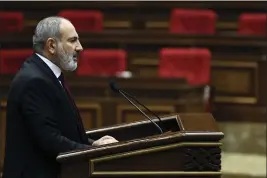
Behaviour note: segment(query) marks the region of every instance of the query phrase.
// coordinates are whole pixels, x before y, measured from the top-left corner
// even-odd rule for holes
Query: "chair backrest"
[[[66,18],[72,22],[72,23],[75,27],[78,33],[79,32],[83,32],[102,31],[103,29],[103,16],[102,12],[93,10],[63,10],[59,12],[58,11],[58,16],[60,16]]]
[[[212,10],[191,9],[184,9],[174,8],[171,13],[169,31],[173,33],[190,34],[214,34],[216,30],[215,31],[216,20],[217,22],[217,17],[216,13]]]
[[[210,71],[211,53],[209,49],[205,48],[162,48],[159,53],[160,58],[159,67],[159,76],[161,77],[174,78],[185,78],[188,82],[190,85],[209,84],[210,82]]]
[[[267,32],[266,26],[267,22],[267,14],[265,13],[253,13],[255,14],[249,13],[244,13],[239,16],[238,25],[238,34],[243,35],[247,35],[266,36]]]
[[[80,56],[78,69],[77,70],[77,75],[82,76],[82,75],[101,76],[115,76],[118,72],[122,72],[126,70],[127,56],[126,52],[124,50],[102,49],[86,49],[84,50],[83,50]]]
[[[3,74],[14,74],[18,71],[25,60],[33,54],[33,50],[31,49],[4,49],[0,50],[0,73]]]
[[[6,11],[0,11],[0,32],[17,32],[22,30],[24,26],[24,14],[22,12]]]

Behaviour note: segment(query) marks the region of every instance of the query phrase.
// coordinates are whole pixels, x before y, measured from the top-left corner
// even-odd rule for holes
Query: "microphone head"
[[[114,81],[111,81],[109,84],[110,88],[115,92],[119,92],[120,89]]]

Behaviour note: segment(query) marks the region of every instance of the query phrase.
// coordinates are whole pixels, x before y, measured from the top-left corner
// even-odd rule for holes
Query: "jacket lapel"
[[[33,54],[32,59],[33,62],[49,77],[53,82],[62,92],[62,93],[73,109],[73,112],[74,114],[77,118],[77,124],[79,133],[81,138],[84,143],[88,143],[88,141],[87,137],[85,133],[85,129],[84,129],[81,117],[74,101],[71,101],[71,99],[68,95],[65,90],[61,85],[58,78],[54,75],[53,71],[48,67],[46,63],[42,60],[35,54]]]
[[[61,84],[59,82],[58,78],[54,75],[53,71],[49,68],[45,62],[42,61],[44,60],[41,60],[35,53],[32,57],[32,61],[48,76],[53,82],[57,87],[62,88]]]

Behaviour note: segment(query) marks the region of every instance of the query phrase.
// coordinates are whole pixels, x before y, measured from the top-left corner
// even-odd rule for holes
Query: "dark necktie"
[[[70,100],[75,107],[76,107],[75,103],[71,94],[68,86],[65,81],[65,78],[63,73],[62,72],[58,79],[60,80],[62,85],[65,90],[65,91],[67,94]]]
[[[79,113],[79,111],[71,94],[68,86],[65,80],[64,74],[62,72],[58,79],[60,80],[63,87],[68,97],[74,108],[75,112],[78,117],[78,125],[82,131],[83,132],[85,132],[82,122],[81,117]],[[84,138],[84,134],[82,134],[82,138]],[[86,139],[85,139],[86,141],[88,140]]]

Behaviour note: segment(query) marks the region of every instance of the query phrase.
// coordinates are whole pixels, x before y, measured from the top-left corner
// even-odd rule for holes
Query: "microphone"
[[[145,113],[131,100],[132,98],[135,101],[142,106],[156,117],[160,120],[161,123],[163,121],[154,113],[145,106],[142,104],[136,99],[132,96],[121,89],[117,86],[115,82],[111,82],[109,83],[110,87],[114,92],[119,93],[125,98],[134,106],[148,119],[155,125],[162,135],[163,133],[163,132],[159,125],[157,124]],[[127,95],[131,98],[130,100],[129,98],[125,95]]]

